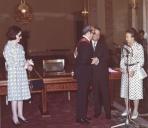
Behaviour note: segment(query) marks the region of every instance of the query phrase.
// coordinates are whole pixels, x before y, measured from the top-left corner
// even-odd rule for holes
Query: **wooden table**
[[[43,81],[45,85],[43,89],[39,90],[31,90],[31,92],[32,94],[37,93],[41,94],[41,112],[43,116],[49,115],[48,114],[48,106],[47,93],[49,92],[66,91],[73,91],[77,90],[77,83],[75,79],[71,76],[69,75],[65,75],[67,76],[61,76],[48,78],[44,78]],[[113,93],[114,95],[113,89],[114,91],[113,86],[117,80],[120,80],[120,73],[110,73],[109,77],[110,83],[110,87],[111,99],[113,99]],[[7,94],[7,84],[6,80],[2,80],[1,82],[0,80],[0,128],[1,128],[1,100],[2,96],[8,95]]]
[[[43,107],[43,111],[42,109],[43,112],[45,113],[42,113],[46,115],[48,112],[48,103],[46,97],[47,99],[47,93],[49,92],[67,91],[76,91],[77,89],[77,83],[75,79],[71,76],[65,76],[61,77],[47,78],[45,78],[43,79],[45,86],[44,90],[46,93],[44,93],[44,98],[41,98],[45,100]],[[110,92],[111,104],[113,103],[114,97],[114,93],[115,95],[114,90],[115,90],[114,88],[115,86],[113,85],[116,85],[116,82],[119,82],[121,76],[120,73],[110,73],[109,78],[109,84]]]

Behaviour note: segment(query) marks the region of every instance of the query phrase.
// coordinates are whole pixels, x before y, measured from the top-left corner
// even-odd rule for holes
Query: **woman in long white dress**
[[[19,43],[22,37],[22,29],[17,26],[12,26],[8,29],[7,36],[8,40],[4,48],[3,54],[5,59],[5,63],[7,72],[8,84],[8,101],[12,102],[11,103],[12,113],[12,120],[15,125],[19,125],[20,124],[19,119],[25,123],[27,123],[27,119],[24,117],[23,112],[23,100],[26,100],[31,98],[28,82],[27,74],[26,69],[30,70],[30,71],[32,70],[32,66],[28,64],[28,60],[27,62],[25,58],[25,53],[22,45],[20,44]]]
[[[144,64],[144,51],[142,45],[136,42],[136,32],[133,28],[126,31],[126,37],[127,45],[124,45],[121,55],[120,67],[121,69],[122,74],[121,81],[121,98],[124,98],[125,100],[126,109],[125,110],[122,114],[122,116],[126,116],[127,115],[129,111],[128,110],[128,98],[134,102],[134,107],[133,112],[131,117],[132,119],[136,119],[138,116],[138,112],[139,100],[142,99],[143,99],[143,80],[139,78],[139,73],[138,73],[143,66]],[[128,86],[129,84],[129,94],[128,91]],[[129,75],[129,81],[128,80],[128,73]],[[127,58],[127,54],[128,56],[128,61]],[[127,68],[128,65],[128,70]]]

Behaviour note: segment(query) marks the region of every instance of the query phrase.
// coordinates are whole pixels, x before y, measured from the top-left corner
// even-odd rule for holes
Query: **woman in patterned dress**
[[[126,116],[128,113],[128,101],[127,97],[130,99],[128,100],[132,100],[134,103],[134,107],[133,112],[131,117],[132,119],[136,119],[138,116],[138,112],[139,100],[142,99],[143,99],[143,80],[141,79],[139,79],[138,73],[141,67],[142,68],[144,64],[144,51],[142,45],[136,42],[136,30],[135,30],[132,28],[126,31],[126,37],[127,45],[124,45],[123,48],[121,55],[120,67],[121,69],[122,74],[121,81],[121,98],[124,98],[125,100],[126,109],[125,110],[122,114],[122,116]],[[129,93],[128,93],[128,71],[129,73]],[[127,55],[129,56],[127,61]],[[127,72],[127,68],[128,66],[128,70]],[[129,94],[129,97],[128,96],[128,94]]]
[[[4,48],[3,54],[5,59],[5,64],[7,72],[8,82],[8,101],[11,101],[12,115],[12,120],[15,125],[19,125],[20,124],[19,119],[24,122],[27,123],[27,119],[24,117],[23,112],[23,100],[26,100],[31,98],[28,82],[27,74],[26,70],[27,68],[30,72],[32,70],[32,66],[28,64],[28,60],[27,62],[25,58],[25,53],[22,45],[20,44],[19,43],[22,37],[22,29],[17,26],[11,26],[8,30],[7,34],[8,40]]]

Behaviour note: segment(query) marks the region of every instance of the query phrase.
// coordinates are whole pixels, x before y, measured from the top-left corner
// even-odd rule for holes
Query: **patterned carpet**
[[[135,120],[127,119],[126,117],[122,117],[121,114],[124,109],[123,106],[115,102],[113,105],[116,109],[113,111],[112,112],[113,119],[111,120],[114,122],[119,122],[115,124],[118,125],[123,123],[127,124],[126,120],[127,122],[128,120],[128,125],[123,125],[122,127],[120,126],[119,128],[125,128],[127,126],[129,128],[148,128],[148,121],[143,118],[141,113],[140,115],[139,113],[139,117]],[[110,127],[113,128],[115,127]]]
[[[102,112],[102,115],[98,118],[97,119],[93,118],[93,104],[91,98],[89,100],[88,116],[89,116],[93,119],[89,122],[92,122],[88,125],[82,125],[75,122],[75,93],[72,93],[71,96],[71,101],[68,101],[67,98],[67,94],[66,92],[64,93],[50,93],[48,97],[49,107],[49,111],[50,115],[47,117],[42,117],[39,110],[40,98],[40,96],[38,95],[33,95],[31,103],[26,102],[24,108],[25,108],[24,112],[26,117],[28,118],[30,122],[27,124],[23,124],[21,128],[67,128],[109,128],[114,125],[125,122],[125,118],[123,118],[119,115],[122,113],[118,110],[119,106],[118,104],[114,104],[115,108],[112,109],[112,119],[110,120],[106,120],[104,115]],[[16,128],[12,125],[11,116],[10,103],[7,107],[5,104],[5,98],[3,98],[2,110],[2,128]],[[131,124],[127,127],[134,128],[147,128],[145,127],[139,126],[139,122],[136,122],[136,124]],[[118,128],[125,128],[125,126],[121,127]]]
[[[126,126],[130,128],[139,128],[140,126],[138,122],[125,118],[127,117],[122,117],[119,115],[119,111],[114,111],[113,110],[112,115],[114,118],[111,120],[116,123],[110,127],[113,128],[121,126],[119,127],[121,128],[125,128]]]

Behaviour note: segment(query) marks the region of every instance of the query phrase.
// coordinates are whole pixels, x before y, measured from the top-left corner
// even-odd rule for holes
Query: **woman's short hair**
[[[134,36],[134,38],[137,42],[138,34],[138,33],[136,29],[135,28],[131,28],[127,30],[126,33],[130,33],[133,38]]]
[[[139,34],[143,34],[144,35],[145,34],[144,30],[139,30]]]
[[[16,35],[23,30],[19,27],[15,25],[9,27],[6,35],[9,41],[10,40],[15,40],[16,39]]]

